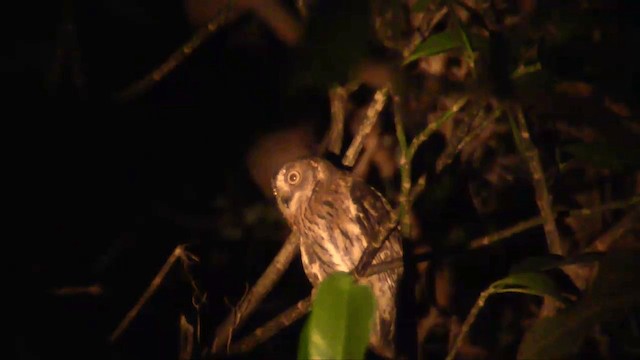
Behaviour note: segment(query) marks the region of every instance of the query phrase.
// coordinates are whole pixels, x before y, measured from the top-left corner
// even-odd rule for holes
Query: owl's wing
[[[356,221],[361,229],[362,233],[366,236],[368,242],[373,243],[378,242],[379,230],[391,220],[391,208],[386,199],[376,190],[360,179],[354,179],[351,184],[350,189],[350,196],[357,210]]]

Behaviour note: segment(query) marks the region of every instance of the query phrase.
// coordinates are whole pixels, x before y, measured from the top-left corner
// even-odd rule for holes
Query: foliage
[[[520,346],[519,359],[547,358],[562,359],[576,356],[588,333],[597,324],[604,321],[622,318],[640,305],[640,252],[636,251],[614,252],[607,254],[601,263],[599,270],[592,287],[579,302],[553,317],[545,319],[539,319],[524,337]]]
[[[329,276],[319,284],[309,317],[305,324],[301,335],[298,350],[298,359],[363,359],[369,339],[369,334],[375,306],[375,299],[371,290],[368,286],[355,284],[352,276],[347,273],[338,272]]]

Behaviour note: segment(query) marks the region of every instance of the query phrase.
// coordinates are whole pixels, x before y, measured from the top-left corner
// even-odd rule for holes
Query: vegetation
[[[68,357],[169,358],[375,358],[366,348],[374,296],[345,272],[328,278],[313,293],[296,258],[298,241],[279,217],[270,193],[270,176],[285,160],[297,156],[320,154],[365,179],[387,196],[397,216],[388,227],[401,227],[405,258],[361,268],[361,277],[402,266],[406,272],[399,304],[399,357],[409,359],[630,359],[638,356],[640,292],[640,60],[637,54],[640,36],[635,1],[449,0],[183,1],[181,11],[158,4],[143,6],[114,2],[97,6],[64,1],[58,36],[45,42],[58,55],[41,58],[27,45],[19,45],[16,93],[46,108],[71,117],[139,121],[141,117],[171,122],[165,140],[153,140],[148,130],[137,132],[123,125],[112,138],[125,149],[119,153],[112,142],[89,134],[82,153],[56,145],[34,157],[45,170],[64,159],[49,181],[34,191],[53,218],[37,220],[49,233],[26,250],[30,260],[18,269],[28,284],[18,308],[26,319],[18,327],[17,358],[33,359],[64,352]],[[62,128],[43,139],[41,146],[79,138]],[[187,130],[176,119],[206,118],[207,128]],[[129,22],[105,36],[97,29],[117,20]],[[41,299],[41,307],[30,306],[32,299]],[[27,324],[46,323],[40,331]]]

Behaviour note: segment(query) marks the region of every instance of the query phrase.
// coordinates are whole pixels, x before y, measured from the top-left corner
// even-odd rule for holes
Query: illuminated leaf
[[[350,274],[339,272],[328,277],[320,284],[312,306],[312,309],[301,335],[298,352],[298,358],[325,359],[364,359],[369,339],[371,324],[375,306],[375,301],[372,291],[368,286],[356,284]]]

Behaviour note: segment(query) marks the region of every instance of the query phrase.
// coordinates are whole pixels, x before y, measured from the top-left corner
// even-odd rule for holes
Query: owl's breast
[[[333,202],[326,200],[316,207],[310,207],[303,212],[296,227],[301,235],[301,252],[303,266],[308,277],[314,285],[325,278],[329,274],[336,271],[343,271],[348,272],[354,268],[366,245],[366,241],[357,224],[347,209],[340,210]]]

